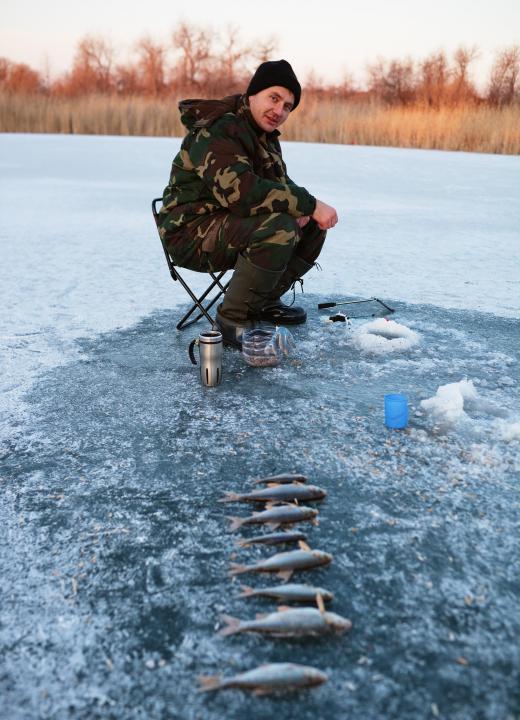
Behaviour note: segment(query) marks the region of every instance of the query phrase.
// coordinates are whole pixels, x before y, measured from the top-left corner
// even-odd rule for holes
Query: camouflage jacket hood
[[[238,111],[243,99],[243,95],[231,95],[219,100],[191,99],[182,100],[179,104],[179,109],[181,116],[181,121],[185,127],[189,130],[196,128],[209,127],[218,119],[229,112],[234,113]]]
[[[163,232],[171,232],[191,223],[195,227],[211,213],[224,209],[241,217],[276,212],[286,212],[296,217],[312,214],[316,201],[305,188],[295,185],[288,176],[276,130],[267,134],[254,122],[246,95],[232,95],[219,100],[203,100],[191,99],[180,101],[181,120],[188,131],[178,154],[173,160],[169,183],[164,192],[161,214],[161,228]]]

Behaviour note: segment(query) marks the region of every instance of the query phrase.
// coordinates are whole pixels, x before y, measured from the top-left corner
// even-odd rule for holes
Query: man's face
[[[294,94],[285,88],[280,86],[274,86],[265,89],[253,95],[249,96],[249,101],[251,112],[256,123],[260,128],[266,132],[271,132],[281,126],[287,118],[294,104]]]

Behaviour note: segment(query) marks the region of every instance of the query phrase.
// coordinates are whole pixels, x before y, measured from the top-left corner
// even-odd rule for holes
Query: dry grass
[[[354,104],[343,101],[331,100],[324,104],[312,99],[305,104],[303,102],[301,115],[289,120],[283,134],[286,139],[331,143],[405,147],[506,154],[520,154],[520,106],[497,108],[474,106],[434,109],[419,107],[390,107],[362,104]]]
[[[330,99],[320,101],[311,97],[303,100],[301,106],[284,127],[283,139],[316,142],[440,149],[505,154],[520,154],[520,106],[493,108],[480,106],[434,109],[415,107],[388,107]],[[184,131],[179,118],[176,100],[157,100],[140,97],[127,98],[92,96],[75,99],[66,99],[0,94],[0,132],[64,133],[155,136],[182,136]]]

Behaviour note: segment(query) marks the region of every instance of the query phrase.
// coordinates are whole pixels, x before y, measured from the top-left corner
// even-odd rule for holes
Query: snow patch
[[[450,383],[440,386],[437,391],[435,396],[421,401],[421,407],[432,414],[436,419],[450,423],[455,422],[465,416],[464,405],[465,401],[476,401],[478,394],[471,380],[464,379],[456,383]]]
[[[384,318],[380,318],[363,325],[354,333],[353,340],[354,345],[361,351],[376,354],[384,354],[396,352],[403,352],[419,344],[420,340],[419,334],[407,327],[392,320],[388,320]]]
[[[496,426],[500,439],[509,442],[516,440],[520,440],[520,421],[510,423],[503,421],[497,421]]]

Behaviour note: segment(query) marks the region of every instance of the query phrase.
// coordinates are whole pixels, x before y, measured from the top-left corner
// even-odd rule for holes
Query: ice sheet
[[[260,718],[315,720],[326,715],[336,719],[442,717],[465,720],[477,711],[484,720],[515,717],[519,706],[519,452],[518,275],[514,262],[520,211],[516,200],[519,158],[368,148],[286,145],[290,175],[338,207],[343,222],[329,235],[319,271],[309,274],[301,301],[309,313],[308,324],[293,329],[297,352],[276,369],[248,368],[238,352],[225,351],[223,384],[204,391],[186,353],[197,327],[179,334],[174,328],[186,298],[168,275],[148,203],[163,187],[178,140],[47,136],[0,136],[2,178],[1,207],[2,396],[0,525],[2,529],[0,627],[0,692],[6,716],[13,720],[44,717],[125,720]],[[354,622],[350,635],[318,641],[279,642],[252,637],[222,638],[215,634],[220,612],[247,618],[272,607],[261,600],[242,600],[226,573],[236,549],[225,515],[247,512],[217,503],[225,490],[244,490],[250,478],[286,471],[306,473],[329,493],[320,507],[320,526],[308,529],[310,545],[334,553],[334,563],[303,578],[335,592],[334,609]],[[327,671],[330,682],[315,692],[284,699],[249,698],[235,691],[211,697],[196,694],[198,674],[231,673],[265,662],[296,660]],[[317,312],[317,302],[355,295],[380,297],[397,310],[392,320],[421,339],[398,352],[364,352],[353,339],[369,319],[327,324],[328,311]],[[383,397],[388,392],[404,392],[410,401],[410,427],[403,432],[384,428]],[[450,384],[463,403],[452,423],[420,406]],[[265,549],[240,552],[239,561],[267,555]],[[472,403],[466,393],[470,380],[475,392]]]

